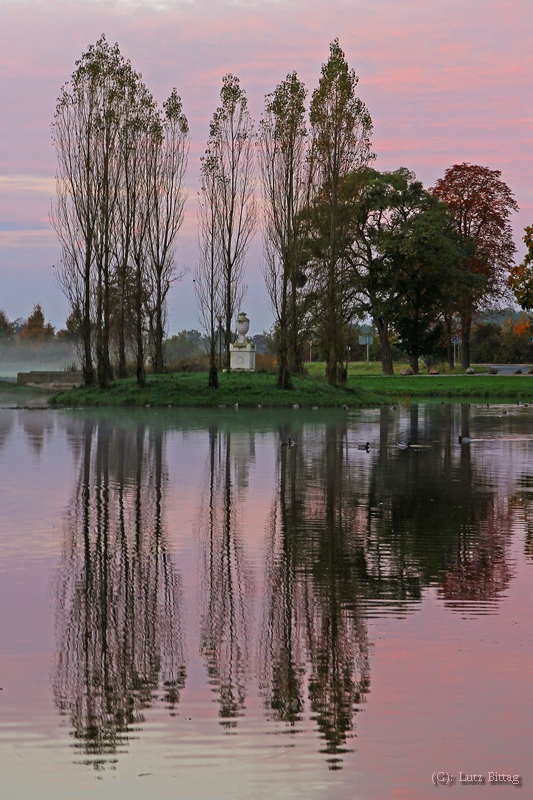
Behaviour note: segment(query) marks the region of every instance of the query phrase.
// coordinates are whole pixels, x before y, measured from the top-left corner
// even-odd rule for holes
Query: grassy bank
[[[363,388],[367,388],[392,400],[411,400],[428,398],[459,399],[473,398],[501,400],[533,400],[533,376],[498,375],[492,376],[478,374],[472,376],[452,375],[433,376],[425,375],[403,377],[397,376],[362,376],[352,381]]]
[[[428,398],[457,399],[472,398],[514,401],[519,400],[533,400],[533,376],[497,376],[475,375],[388,377],[376,375],[350,375],[346,387],[332,388],[320,377],[307,376],[294,379],[294,388],[288,392],[275,388],[276,375],[261,373],[242,373],[221,374],[219,390],[214,391],[207,388],[207,373],[180,373],[148,377],[146,387],[140,390],[133,379],[119,380],[106,391],[81,388],[62,392],[52,397],[50,403],[64,407],[130,406],[161,406],[202,407],[232,406],[236,403],[244,407],[286,407],[296,403],[302,406],[339,407],[345,404],[364,407]]]
[[[355,406],[376,405],[386,401],[370,387],[361,388],[356,382],[344,388],[334,388],[319,380],[309,377],[295,378],[293,389],[287,392],[275,388],[275,375],[260,373],[239,373],[221,374],[219,388],[215,392],[207,387],[207,373],[200,372],[191,374],[183,373],[147,377],[147,385],[141,390],[132,379],[117,381],[108,391],[81,388],[54,395],[50,402],[63,406],[133,406],[146,405],[161,406],[208,407],[229,406],[238,403],[242,406],[284,407],[293,404],[304,406],[314,405],[332,407],[348,404]]]

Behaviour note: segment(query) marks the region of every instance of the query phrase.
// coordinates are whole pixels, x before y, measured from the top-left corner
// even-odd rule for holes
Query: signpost
[[[457,361],[457,345],[460,345],[461,341],[461,337],[459,336],[452,336],[451,338],[451,342],[454,346],[454,366]]]
[[[369,363],[369,347],[373,342],[373,336],[369,334],[364,334],[359,336],[359,344],[362,345],[366,345],[367,349],[367,363]]]

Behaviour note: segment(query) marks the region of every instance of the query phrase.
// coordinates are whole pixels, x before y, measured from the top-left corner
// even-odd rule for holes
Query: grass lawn
[[[381,361],[372,361],[368,363],[365,360],[360,362],[350,362],[348,366],[348,377],[369,375],[376,376],[382,376],[382,372]],[[304,365],[310,376],[325,379],[325,366],[324,362],[306,362]],[[458,366],[453,370],[444,369],[439,364],[440,374],[465,376],[464,370]],[[406,362],[394,362],[393,366],[395,374],[399,376],[402,368],[411,366]],[[487,367],[483,365],[472,365],[476,373],[486,373]]]
[[[208,407],[231,406],[237,403],[241,406],[286,407],[297,404],[303,407],[317,406],[321,407],[362,406],[366,407],[425,398],[459,399],[464,398],[515,400],[533,400],[533,376],[444,375],[440,376],[419,375],[402,377],[360,373],[350,368],[347,386],[335,388],[327,385],[323,377],[324,365],[313,365],[307,377],[295,377],[293,390],[283,391],[276,388],[276,375],[264,373],[221,373],[219,389],[214,391],[207,388],[207,373],[178,373],[147,377],[147,386],[141,389],[137,387],[134,379],[119,380],[107,390],[78,388],[57,394],[50,399],[51,404],[67,407],[124,406],[157,406]]]

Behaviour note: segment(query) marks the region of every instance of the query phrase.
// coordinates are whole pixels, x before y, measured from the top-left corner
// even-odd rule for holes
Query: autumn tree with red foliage
[[[464,163],[454,165],[446,170],[443,178],[437,181],[432,191],[434,195],[447,204],[455,219],[463,245],[464,252],[462,267],[465,278],[456,309],[461,318],[462,352],[462,368],[470,367],[470,333],[474,312],[505,289],[507,273],[511,267],[516,249],[509,220],[511,211],[518,211],[518,206],[511,190],[501,179],[501,172],[477,165]]]
[[[54,338],[55,332],[54,328],[51,323],[45,323],[45,318],[43,310],[39,303],[34,306],[34,308],[19,336],[21,340],[33,342],[43,342]]]

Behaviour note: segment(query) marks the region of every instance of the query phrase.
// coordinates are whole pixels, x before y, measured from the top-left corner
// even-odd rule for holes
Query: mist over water
[[[10,797],[39,798],[245,798],[251,795],[293,798],[427,798],[434,770],[480,772],[506,769],[531,784],[529,741],[533,644],[530,629],[533,524],[532,409],[522,406],[490,407],[431,404],[350,412],[241,410],[25,411],[0,410],[0,669],[3,710],[1,766]],[[492,786],[491,796],[506,797],[506,787]],[[396,442],[410,440],[413,448],[400,452]],[[296,446],[281,447],[290,434]],[[458,435],[474,440],[460,447]]]
[[[28,344],[16,341],[16,343],[0,343],[0,378],[16,378],[18,372],[26,372],[35,370],[52,371],[60,371],[71,367],[74,363],[79,366],[79,359],[76,348],[73,344],[67,342],[63,343],[55,342],[48,343]]]

